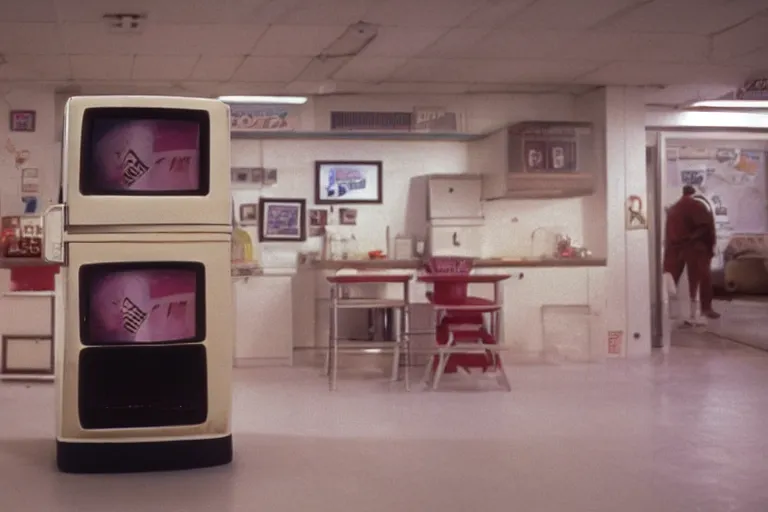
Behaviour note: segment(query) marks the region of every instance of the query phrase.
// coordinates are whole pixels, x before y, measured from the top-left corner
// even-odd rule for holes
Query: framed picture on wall
[[[35,132],[36,128],[36,112],[31,110],[12,110],[10,113],[10,131],[15,132]]]
[[[302,199],[288,199],[262,198],[259,203],[259,242],[300,242],[306,240],[306,201]]]
[[[315,171],[315,204],[382,204],[382,161],[317,161]]]
[[[258,203],[242,203],[239,207],[240,225],[258,225]]]

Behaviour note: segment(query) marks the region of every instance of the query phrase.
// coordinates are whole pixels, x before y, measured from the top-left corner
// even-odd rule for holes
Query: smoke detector
[[[115,33],[139,33],[143,31],[147,15],[142,13],[109,13],[102,16],[102,18],[107,25],[109,31]]]

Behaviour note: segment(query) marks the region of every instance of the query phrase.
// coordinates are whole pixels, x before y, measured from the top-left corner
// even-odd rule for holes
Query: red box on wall
[[[55,275],[59,272],[59,265],[40,265],[38,266],[26,266],[12,267],[10,270],[10,291],[14,292],[25,291],[53,291]]]

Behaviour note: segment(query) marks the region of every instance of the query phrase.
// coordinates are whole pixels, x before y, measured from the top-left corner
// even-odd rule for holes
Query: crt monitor
[[[230,171],[229,107],[218,100],[174,97],[100,96],[71,98],[67,104],[62,160],[63,202],[67,204],[67,225],[92,226],[218,225],[222,229],[229,229]]]

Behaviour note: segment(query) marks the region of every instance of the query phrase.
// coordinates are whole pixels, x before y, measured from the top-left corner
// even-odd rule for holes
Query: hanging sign
[[[458,131],[458,125],[457,114],[454,112],[449,112],[443,108],[436,108],[415,108],[413,112],[411,130],[423,132],[441,132],[446,133]]]
[[[231,129],[234,131],[295,131],[299,125],[299,109],[294,105],[233,105],[230,107]]]

